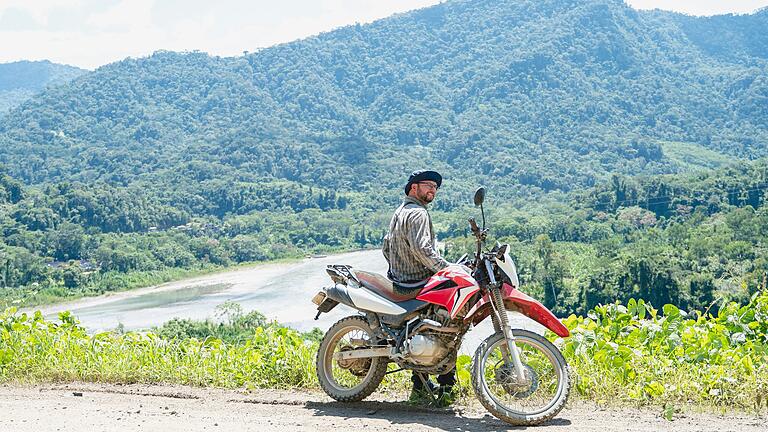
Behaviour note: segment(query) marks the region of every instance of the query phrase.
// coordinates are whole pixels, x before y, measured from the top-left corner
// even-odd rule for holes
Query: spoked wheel
[[[356,359],[334,359],[334,353],[367,348],[375,344],[373,333],[366,319],[360,316],[351,316],[342,319],[335,324],[327,331],[322,340],[318,352],[316,366],[316,371],[319,383],[325,392],[335,400],[346,402],[359,401],[370,395],[380,384],[387,370],[387,358],[379,357]]]
[[[558,349],[551,342],[539,335],[525,330],[514,330],[515,344],[521,356],[524,380],[518,381],[518,371],[510,364],[505,364],[503,357],[506,345],[503,335],[495,334],[487,338],[478,348],[473,358],[472,375],[472,383],[475,394],[486,409],[501,420],[516,425],[533,425],[541,423],[554,417],[565,405],[570,389],[570,382],[567,364]]]

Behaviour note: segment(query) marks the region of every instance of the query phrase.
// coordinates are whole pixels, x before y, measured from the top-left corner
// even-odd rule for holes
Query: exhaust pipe
[[[350,307],[356,308],[354,304],[349,296],[347,292],[347,287],[342,284],[334,284],[336,285],[324,288],[327,297],[340,303],[346,305]]]

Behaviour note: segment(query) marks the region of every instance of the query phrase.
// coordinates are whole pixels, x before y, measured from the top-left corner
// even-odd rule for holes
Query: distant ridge
[[[21,61],[6,63],[0,63],[0,115],[35,95],[48,86],[62,84],[80,76],[88,71],[72,66],[53,63],[47,60],[41,61]]]

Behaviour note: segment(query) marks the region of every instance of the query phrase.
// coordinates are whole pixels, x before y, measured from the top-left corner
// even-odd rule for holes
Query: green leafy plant
[[[600,397],[632,403],[677,404],[694,403],[759,409],[768,383],[768,368],[764,367],[768,359],[768,293],[754,294],[748,305],[726,304],[715,317],[695,311],[689,314],[670,304],[664,305],[662,313],[643,301],[630,300],[626,306],[616,303],[596,307],[585,317],[570,316],[564,322],[573,335],[558,342],[578,378],[576,387],[579,394],[589,399]]]
[[[683,311],[672,305],[665,305],[661,312],[646,302],[631,300],[625,305],[616,303],[594,307],[586,317],[572,315],[563,321],[571,331],[571,337],[563,339],[550,335],[563,352],[571,368],[577,397],[590,401],[660,406],[664,417],[670,420],[679,407],[691,405],[731,407],[761,410],[765,408],[768,385],[768,293],[757,293],[747,305],[726,304],[714,315]],[[89,335],[70,312],[60,313],[58,322],[46,321],[39,312],[29,315],[10,308],[0,315],[0,381],[22,381],[27,382],[73,380],[128,383],[175,383],[203,386],[261,388],[318,388],[313,367],[319,331],[303,334],[274,323],[266,323],[258,312],[242,314],[238,308],[228,305],[225,309],[233,313],[227,323],[173,321],[152,332],[119,334],[112,331]],[[463,397],[471,396],[470,372],[471,358],[462,354],[457,361],[458,393]],[[383,389],[403,390],[411,383],[406,373],[387,375]]]

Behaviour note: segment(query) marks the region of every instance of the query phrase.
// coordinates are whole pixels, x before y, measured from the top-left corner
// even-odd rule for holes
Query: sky
[[[90,69],[129,57],[142,57],[158,50],[188,51],[199,50],[215,55],[232,56],[309,36],[350,24],[370,22],[390,15],[436,4],[438,0],[142,0],[0,0],[0,63],[21,60],[48,60]],[[727,13],[749,13],[768,5],[768,0],[682,0],[672,1],[650,0],[626,0],[630,5],[638,9],[664,9],[695,15],[711,15]]]

